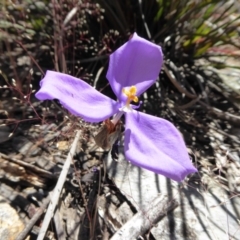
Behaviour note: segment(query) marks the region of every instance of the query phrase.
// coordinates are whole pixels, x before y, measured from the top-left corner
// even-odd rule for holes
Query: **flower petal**
[[[109,69],[108,67],[107,77],[114,92],[119,99],[124,100],[125,98],[122,93],[122,90],[124,87],[135,86],[137,87],[137,97],[141,94],[153,84],[156,80],[158,76],[162,66],[163,61],[163,57],[161,47],[144,39],[139,37],[135,32],[132,37],[129,41],[119,48],[113,53],[110,56]]]
[[[80,79],[73,77],[69,75],[52,71],[47,71],[45,76],[40,83],[41,89],[34,95],[40,100],[45,100],[58,99],[63,106],[70,112],[75,115],[81,117],[85,120],[89,122],[99,122],[104,120],[108,118],[117,112],[119,108],[119,104],[115,101],[102,94],[85,82]]]
[[[177,129],[175,128],[173,124],[166,120],[142,113],[135,111],[126,114],[125,147],[125,154],[127,159],[134,164],[147,169],[156,173],[161,174],[176,181],[181,181],[189,174],[197,171],[190,161],[185,144],[181,135]]]

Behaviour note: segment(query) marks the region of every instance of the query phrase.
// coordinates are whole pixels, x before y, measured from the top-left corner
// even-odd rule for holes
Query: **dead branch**
[[[149,230],[155,224],[162,218],[167,215],[168,212],[173,210],[174,209],[178,206],[178,202],[174,199],[170,201],[167,196],[161,196],[163,195],[156,197],[153,201],[151,205],[148,209],[144,209],[136,214],[124,225],[117,231],[111,239],[112,240],[120,240],[137,239],[137,237],[143,234]]]

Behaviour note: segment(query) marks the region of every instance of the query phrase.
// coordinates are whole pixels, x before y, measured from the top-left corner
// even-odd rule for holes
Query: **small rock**
[[[3,198],[0,195],[0,223],[1,221],[0,228],[0,239],[4,240],[2,239],[14,240],[17,238],[18,234],[22,232],[24,228],[24,225],[20,219],[18,215],[16,210],[9,205],[8,203],[4,202]]]

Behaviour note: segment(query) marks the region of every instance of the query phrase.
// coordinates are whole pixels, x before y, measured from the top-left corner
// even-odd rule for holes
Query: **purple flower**
[[[58,99],[64,107],[70,111],[74,115],[82,117],[85,121],[92,122],[100,122],[114,116],[111,122],[116,125],[124,113],[125,117],[125,132],[124,145],[125,155],[128,160],[135,165],[165,176],[177,181],[183,180],[187,174],[197,171],[190,161],[185,144],[181,135],[171,122],[166,120],[136,111],[134,106],[130,104],[133,101],[138,103],[138,96],[140,95],[156,82],[163,62],[163,55],[160,47],[140,37],[135,32],[130,40],[110,55],[110,61],[107,74],[107,78],[118,100],[117,102],[102,94],[85,82],[69,75],[51,71],[47,71],[46,75],[40,84],[42,88],[36,93],[36,97],[40,100],[53,99]]]

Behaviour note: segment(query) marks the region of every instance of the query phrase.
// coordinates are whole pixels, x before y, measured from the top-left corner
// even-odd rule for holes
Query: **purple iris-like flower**
[[[131,102],[138,102],[138,96],[140,95],[156,82],[163,62],[163,55],[160,47],[140,37],[135,32],[130,40],[110,55],[110,60],[107,74],[107,78],[118,100],[117,102],[102,94],[85,82],[69,75],[51,71],[47,71],[45,76],[40,83],[41,89],[36,93],[36,97],[40,100],[53,99],[58,99],[65,108],[69,110],[72,114],[82,117],[85,121],[92,122],[101,122],[113,116],[112,123],[116,125],[124,113],[125,117],[125,132],[124,145],[125,155],[128,160],[135,165],[165,176],[177,181],[183,180],[186,175],[197,171],[190,161],[185,144],[181,135],[171,122],[166,120],[143,113],[135,110]]]

